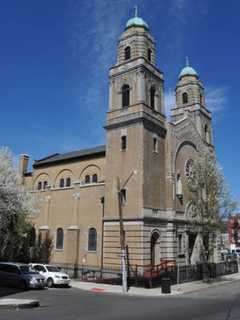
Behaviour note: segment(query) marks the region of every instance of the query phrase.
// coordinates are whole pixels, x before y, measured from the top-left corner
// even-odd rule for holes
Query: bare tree
[[[233,213],[237,206],[236,202],[232,201],[229,190],[226,185],[222,171],[218,165],[215,157],[211,154],[207,153],[208,154],[201,155],[192,162],[192,173],[188,178],[188,183],[189,195],[191,207],[189,219],[190,224],[197,235],[196,238],[192,254],[194,263],[201,262],[204,264],[208,262],[213,262],[214,249],[216,248],[216,237],[221,230],[224,219]]]

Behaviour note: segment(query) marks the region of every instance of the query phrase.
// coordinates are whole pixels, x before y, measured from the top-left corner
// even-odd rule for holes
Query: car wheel
[[[52,287],[54,284],[54,283],[52,278],[48,278],[47,281],[47,285],[48,287]]]
[[[27,283],[23,280],[22,279],[19,283],[19,288],[22,290],[26,290],[27,288]]]

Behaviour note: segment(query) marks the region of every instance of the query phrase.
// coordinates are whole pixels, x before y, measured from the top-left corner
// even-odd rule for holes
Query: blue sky
[[[165,74],[165,100],[168,107],[173,103],[173,90],[176,84],[178,74],[183,66],[186,54],[190,57],[190,63],[198,72],[205,86],[208,106],[213,113],[214,136],[218,158],[224,170],[225,176],[235,198],[240,200],[240,175],[238,167],[240,156],[239,131],[240,109],[239,70],[240,44],[239,40],[240,24],[239,14],[240,10],[240,2],[235,0],[155,0],[43,0],[39,1],[25,0],[1,1],[0,18],[1,23],[0,34],[1,43],[0,56],[0,100],[1,112],[0,145],[9,146],[16,156],[22,153],[28,153],[32,160],[57,152],[65,152],[105,143],[105,133],[103,128],[108,104],[108,68],[116,62],[116,48],[117,40],[129,18],[133,16],[133,8],[136,3],[139,8],[139,13],[149,25],[157,44],[158,66]]]

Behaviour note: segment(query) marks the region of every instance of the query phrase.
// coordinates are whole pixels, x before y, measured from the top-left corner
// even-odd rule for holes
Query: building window
[[[66,187],[70,187],[71,185],[71,179],[69,176],[66,180]]]
[[[97,232],[95,228],[91,228],[89,229],[88,238],[88,251],[96,251],[97,249]]]
[[[188,102],[188,95],[185,91],[182,95],[182,102],[183,104],[187,104]]]
[[[206,124],[204,128],[205,134],[205,138],[206,142],[210,144],[211,142],[211,138],[209,129],[207,125]]]
[[[181,175],[179,174],[177,174],[176,185],[176,195],[180,201],[181,199],[182,201],[183,196],[182,183]]]
[[[47,188],[48,184],[47,180],[46,182],[45,180],[43,184],[43,189],[45,190]]]
[[[127,60],[131,58],[131,49],[129,46],[125,48],[124,51],[125,60]]]
[[[148,49],[148,59],[151,63],[152,57],[152,50],[150,49]]]
[[[58,228],[56,232],[56,249],[62,250],[63,249],[64,239],[64,233],[62,228]]]
[[[153,139],[153,151],[156,153],[158,153],[158,140],[155,136]]]
[[[154,86],[153,85],[150,89],[150,104],[151,108],[153,108],[154,110],[155,106],[155,91],[156,91]]]
[[[121,136],[121,150],[126,150],[127,146],[127,137],[125,136]]]
[[[127,194],[126,189],[121,189],[120,193],[121,191],[121,199],[122,205],[125,205],[127,201]]]
[[[124,107],[128,107],[130,103],[130,89],[129,85],[126,85],[126,84],[122,86],[122,105],[123,109]]]
[[[86,175],[85,178],[85,184],[89,184],[90,182],[90,175]]]
[[[98,182],[98,178],[97,174],[93,174],[92,177],[92,183],[97,183]]]
[[[204,103],[203,104],[204,100],[203,102],[203,97],[201,93],[200,94],[200,104],[203,105]]]
[[[60,188],[64,188],[65,184],[64,178],[61,178],[59,184],[59,186]]]
[[[42,183],[43,182],[39,181],[37,187],[38,190],[41,190],[42,188]]]
[[[178,253],[182,253],[183,251],[183,242],[182,244],[183,240],[182,234],[178,234]]]

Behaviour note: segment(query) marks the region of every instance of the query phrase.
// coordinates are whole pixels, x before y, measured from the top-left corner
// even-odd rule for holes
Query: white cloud
[[[177,19],[183,23],[186,23],[186,10],[188,7],[188,1],[186,0],[173,0],[171,1],[170,10],[171,14],[175,16]]]
[[[71,10],[71,24],[69,32],[70,43],[72,47],[73,60],[80,60],[80,75],[83,67],[85,71],[85,83],[79,82],[79,97],[77,97],[79,105],[87,111],[90,119],[96,119],[96,123],[102,121],[100,113],[105,112],[108,103],[106,87],[108,79],[108,70],[116,61],[117,40],[124,28],[123,21],[129,14],[126,3],[104,0],[94,0],[85,2],[82,9],[82,0],[76,0]],[[96,113],[96,108],[98,108],[99,114]],[[86,14],[83,14],[83,9]]]
[[[205,92],[205,96],[207,108],[212,112],[214,113],[218,113],[223,110],[226,105],[227,101],[228,101],[227,96],[228,87],[206,87]]]

